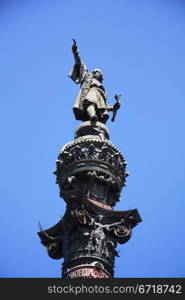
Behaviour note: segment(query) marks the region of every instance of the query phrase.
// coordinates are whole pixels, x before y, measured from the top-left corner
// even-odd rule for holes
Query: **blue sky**
[[[39,220],[45,229],[56,224],[65,211],[64,201],[59,197],[59,190],[52,173],[59,150],[66,143],[74,138],[74,130],[81,123],[75,120],[72,111],[72,106],[79,88],[67,76],[73,64],[73,57],[71,51],[72,38],[76,39],[79,45],[81,56],[91,71],[96,67],[102,69],[105,76],[104,85],[108,94],[108,103],[113,104],[114,93],[122,93],[122,105],[115,123],[108,122],[112,142],[117,146],[124,155],[128,163],[127,169],[131,174],[127,180],[127,186],[122,193],[122,200],[114,209],[125,210],[137,207],[143,220],[134,230],[132,238],[127,244],[118,246],[121,258],[116,258],[115,277],[185,277],[184,250],[184,218],[185,146],[184,126],[185,104],[185,2],[181,0],[110,0],[78,1],[44,0],[36,1],[0,0],[0,88],[1,110],[1,211],[0,222],[1,230],[0,277],[60,277],[60,261],[49,259],[37,236]]]

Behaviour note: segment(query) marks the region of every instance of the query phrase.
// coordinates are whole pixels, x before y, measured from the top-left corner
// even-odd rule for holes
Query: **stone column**
[[[110,278],[114,277],[114,266],[115,256],[119,256],[116,249],[118,244],[122,244],[128,241],[132,234],[132,228],[142,221],[137,209],[125,211],[116,211],[112,209],[120,199],[120,194],[128,175],[126,171],[126,160],[119,150],[110,142],[108,129],[103,123],[87,121],[81,124],[75,132],[75,139],[64,146],[60,152],[56,164],[56,169],[55,173],[60,191],[60,196],[66,203],[66,211],[62,219],[54,226],[46,230],[42,230],[38,233],[42,243],[47,248],[49,256],[55,259],[64,258],[62,269],[62,278],[69,278],[80,277],[87,278]]]

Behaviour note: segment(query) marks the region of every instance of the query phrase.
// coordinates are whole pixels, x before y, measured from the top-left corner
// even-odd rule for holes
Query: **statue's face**
[[[102,72],[98,69],[95,69],[92,73],[94,78],[101,82],[103,81],[103,76]]]

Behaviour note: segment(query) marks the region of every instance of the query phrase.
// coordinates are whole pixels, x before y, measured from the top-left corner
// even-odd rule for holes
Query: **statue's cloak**
[[[81,61],[80,65],[75,64],[72,70],[69,74],[68,76],[77,84],[81,85],[79,93],[74,104],[73,109],[75,115],[75,119],[85,121],[89,120],[85,107],[85,103],[93,103],[96,105],[96,109],[98,110],[105,111],[106,109],[106,93],[104,88],[101,82],[100,82],[94,78],[93,77],[92,73],[88,72],[88,70],[84,63]]]

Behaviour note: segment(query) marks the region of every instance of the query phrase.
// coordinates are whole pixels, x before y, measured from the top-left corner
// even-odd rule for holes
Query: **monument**
[[[78,47],[75,40],[73,40],[72,51],[74,56],[75,64],[69,76],[76,84],[80,84],[80,90],[73,107],[75,119],[83,121],[76,130],[74,140],[63,146],[58,156],[56,163],[56,182],[59,186],[60,196],[66,203],[66,210],[64,215],[56,225],[45,230],[41,229],[38,233],[42,243],[46,248],[49,256],[54,259],[64,259],[62,266],[62,278],[73,278],[77,277],[88,278],[114,278],[114,270],[115,256],[119,256],[116,249],[118,244],[124,244],[129,240],[132,234],[132,230],[141,220],[138,210],[134,209],[125,211],[116,211],[113,208],[120,199],[120,194],[125,184],[126,178],[128,174],[126,171],[126,160],[119,150],[111,143],[107,126],[105,125],[109,117],[109,112],[113,111],[111,120],[115,121],[116,114],[121,105],[120,100],[121,95],[115,94],[115,104],[111,106],[107,104],[107,97],[105,89],[103,85],[103,72],[97,68],[90,73],[80,57]]]

